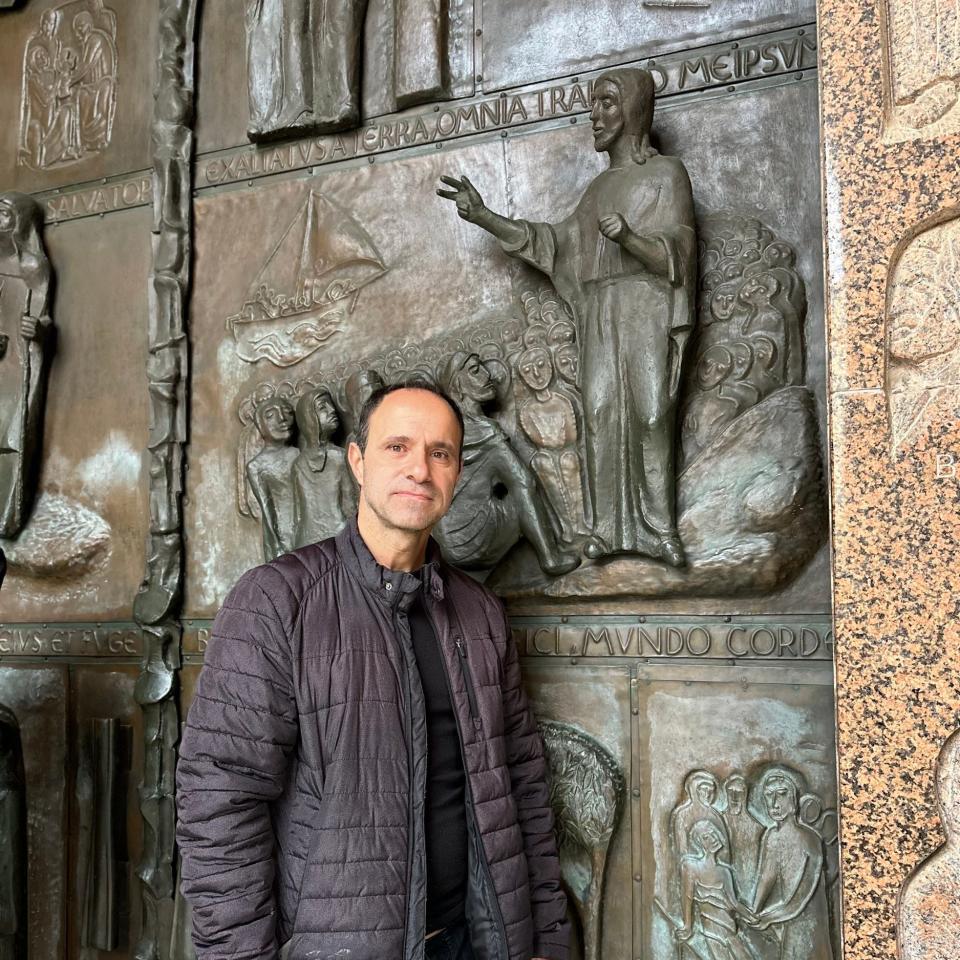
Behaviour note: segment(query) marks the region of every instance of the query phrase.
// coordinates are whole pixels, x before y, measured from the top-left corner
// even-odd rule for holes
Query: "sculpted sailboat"
[[[237,313],[227,318],[227,327],[235,338],[239,356],[250,363],[265,358],[278,367],[290,366],[308,357],[337,332],[354,309],[361,289],[384,274],[386,268],[372,240],[360,224],[345,210],[323,195],[311,191],[254,281],[251,296]]]

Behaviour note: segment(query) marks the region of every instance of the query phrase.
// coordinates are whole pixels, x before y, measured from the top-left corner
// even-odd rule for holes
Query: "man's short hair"
[[[380,387],[373,391],[361,408],[355,434],[355,441],[362,453],[365,453],[368,438],[369,420],[386,396],[394,392],[406,389],[419,390],[433,394],[446,402],[453,412],[460,427],[461,435],[458,456],[462,460],[463,438],[465,428],[463,415],[458,405],[445,390],[432,383],[427,378],[414,376],[398,382]]]

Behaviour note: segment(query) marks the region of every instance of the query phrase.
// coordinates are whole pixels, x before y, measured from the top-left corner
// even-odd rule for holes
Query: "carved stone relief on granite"
[[[610,843],[619,821],[626,790],[624,775],[619,763],[604,746],[576,726],[556,721],[540,721],[539,726],[550,768],[550,799],[555,818],[563,880],[580,923],[584,960],[600,960],[602,910],[605,874]]]
[[[362,83],[362,56],[368,0],[246,0],[247,61],[250,116],[248,135],[254,140],[296,133],[337,131],[356,127],[360,119]],[[447,96],[450,70],[447,61],[447,5],[436,0],[397,0],[389,17],[393,35],[393,75],[389,78],[395,109]],[[375,17],[372,27],[382,26]]]
[[[900,960],[948,960],[955,956],[960,938],[960,732],[956,732],[946,740],[936,764],[934,787],[945,841],[936,851],[920,864],[904,885],[899,898],[897,940]]]
[[[371,237],[350,213],[322,194],[311,191],[282,233],[251,286],[250,294],[237,313],[227,318],[227,326],[236,341],[238,356],[251,363],[264,359],[279,367],[291,366],[310,356],[337,332],[355,308],[362,288],[382,276],[387,269]]]
[[[889,102],[888,133],[899,139],[924,135],[943,135],[960,129],[960,12],[955,3],[943,3],[938,0],[885,0],[886,49],[886,74]]]
[[[11,538],[20,533],[28,519],[35,494],[41,453],[47,373],[52,342],[52,323],[49,313],[52,271],[41,237],[43,218],[41,208],[31,197],[17,193],[0,194],[0,537]]]
[[[38,27],[24,49],[18,163],[37,169],[48,169],[70,165],[102,152],[110,143],[116,109],[118,52],[116,14],[100,0],[72,0],[41,13]]]
[[[918,434],[929,426],[936,406],[943,405],[951,412],[960,407],[960,219],[953,219],[922,231],[909,241],[891,267],[888,280],[886,329],[887,349],[886,386],[891,428],[892,455],[908,447]]]

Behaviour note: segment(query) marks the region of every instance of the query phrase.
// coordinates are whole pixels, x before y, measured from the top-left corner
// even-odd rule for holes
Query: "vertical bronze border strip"
[[[148,446],[149,476],[149,528],[145,577],[134,603],[134,615],[146,638],[146,658],[134,692],[143,711],[145,743],[144,775],[140,790],[140,808],[144,823],[143,854],[137,871],[142,884],[142,930],[135,952],[136,960],[159,960],[167,955],[175,892],[175,824],[174,779],[178,733],[177,672],[180,665],[181,609],[183,553],[182,504],[187,418],[188,347],[186,325],[191,265],[191,164],[193,147],[195,29],[198,0],[160,0],[158,42],[152,127],[152,184],[153,188],[152,269],[148,290],[149,302],[147,376],[151,410]]]

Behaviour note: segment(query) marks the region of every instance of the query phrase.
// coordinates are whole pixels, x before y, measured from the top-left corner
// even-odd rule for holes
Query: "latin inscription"
[[[0,626],[0,657],[130,657],[143,655],[143,642],[141,633],[135,627],[105,627],[67,626],[41,627],[30,625]]]
[[[146,205],[152,202],[152,181],[150,175],[140,175],[127,180],[84,190],[47,196],[43,200],[46,222],[49,223],[106,213],[122,209]]]
[[[509,128],[542,120],[588,114],[592,104],[593,78],[585,78],[563,84],[495,96],[413,116],[385,121],[340,134],[324,136],[273,147],[249,148],[204,160],[197,181],[200,186],[224,184],[406,148],[440,143],[460,137]],[[655,79],[657,96],[663,97],[719,85],[815,67],[817,46],[813,38],[794,31],[789,34],[775,34],[753,44],[716,47],[696,57],[668,57],[645,64]]]
[[[712,621],[700,623],[661,622],[651,623],[543,624],[514,626],[513,635],[521,656],[544,657],[588,657],[733,659],[742,660],[793,660],[829,661],[833,658],[834,636],[830,623],[741,622],[729,623]],[[203,656],[210,638],[210,628],[188,625],[184,632],[183,651],[186,656]]]
[[[832,660],[834,641],[833,632],[828,624],[789,624],[776,622],[748,623],[711,623],[657,623],[578,625],[556,624],[515,627],[513,633],[521,655],[539,657],[613,657],[805,660]]]

